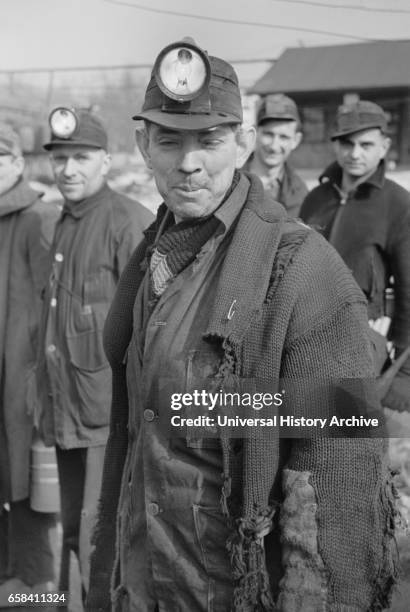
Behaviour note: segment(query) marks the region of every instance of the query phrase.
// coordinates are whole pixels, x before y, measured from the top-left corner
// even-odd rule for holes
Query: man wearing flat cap
[[[372,328],[390,338],[395,350],[395,357],[399,357],[410,344],[410,196],[405,189],[385,177],[385,158],[390,145],[386,115],[381,107],[371,101],[360,101],[352,105],[343,105],[338,110],[335,129],[332,136],[337,161],[329,166],[320,177],[320,184],[306,197],[301,210],[301,218],[319,230],[341,255],[368,300],[368,315]],[[402,367],[383,402],[389,408],[400,411],[410,411],[410,358]],[[386,292],[391,290],[392,283],[394,288],[394,308],[392,314],[386,302]],[[390,327],[388,321],[386,314],[391,318]]]
[[[315,435],[286,439],[272,421],[270,428],[240,422],[241,415],[276,414],[272,398],[290,393],[289,414],[310,417],[334,401],[332,380],[337,379],[341,394],[350,399],[350,384],[362,409],[370,399],[372,363],[364,298],[341,259],[317,233],[289,218],[282,206],[269,198],[257,176],[239,172],[253,145],[254,128],[242,129],[242,108],[237,76],[230,64],[201,50],[190,38],[167,46],[157,58],[141,111],[134,118],[144,122],[136,138],[164,202],[122,275],[104,329],[104,346],[113,371],[113,403],[86,609],[143,612],[179,612],[369,610],[387,606],[396,573],[392,534],[393,499],[384,458],[384,441],[369,437],[332,439]],[[183,48],[192,55],[192,70],[184,75],[184,97],[174,64]],[[247,403],[266,389],[265,405]]]
[[[271,94],[262,99],[257,110],[256,119],[257,128],[255,149],[243,169],[259,176],[266,189],[273,199],[281,203],[288,212],[290,216],[297,217],[302,203],[308,192],[306,185],[288,162],[288,158],[301,142],[302,137],[300,116],[295,101],[283,94]]]
[[[52,268],[44,299],[41,335],[41,349],[37,369],[37,378],[42,409],[41,430],[45,444],[56,446],[61,495],[61,515],[63,530],[63,541],[59,590],[68,591],[70,551],[78,556],[84,594],[88,588],[90,540],[100,488],[103,458],[108,431],[111,400],[111,372],[102,347],[102,328],[120,275],[152,216],[142,205],[111,190],[105,181],[110,165],[106,131],[100,119],[88,111],[57,107],[50,115],[51,139],[44,147],[49,153],[56,183],[64,198],[64,204],[52,247]]]
[[[47,280],[49,251],[58,210],[53,204],[44,202],[38,193],[31,189],[24,177],[24,160],[19,136],[9,125],[0,123],[0,383],[0,607],[10,607],[9,595],[16,593],[29,595],[34,592],[45,592],[53,588],[55,579],[52,541],[56,536],[56,517],[54,513],[34,511],[30,504],[30,449],[35,436],[34,427],[35,421],[28,382],[35,364],[41,306],[41,295]]]

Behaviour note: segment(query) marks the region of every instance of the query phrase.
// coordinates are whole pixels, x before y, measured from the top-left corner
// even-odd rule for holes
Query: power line
[[[144,69],[152,69],[153,62],[148,63],[144,63],[117,65],[105,65],[58,67],[40,67],[32,68],[0,69],[0,77],[7,74],[10,75],[24,74],[28,73],[32,74],[39,73],[49,73],[80,72],[89,71],[93,72],[122,70],[126,71]],[[246,64],[271,63],[275,61],[273,57],[265,58],[228,59],[229,63],[236,64]]]
[[[301,27],[272,24],[261,22],[245,21],[202,15],[149,7],[142,5],[124,1],[125,0],[103,0],[104,2],[116,5],[121,5],[148,12],[183,17],[200,20],[205,20],[215,22],[266,28],[293,31],[298,31],[310,33],[329,35],[341,38],[360,41],[375,42],[377,39],[356,36],[354,35]]]
[[[410,10],[406,9],[384,8],[374,8],[349,4],[337,4],[337,5],[324,2],[313,1],[307,0],[272,0],[275,2],[279,2],[287,4],[294,4],[323,7],[334,9],[346,9],[359,11],[363,12],[380,13],[410,14]]]

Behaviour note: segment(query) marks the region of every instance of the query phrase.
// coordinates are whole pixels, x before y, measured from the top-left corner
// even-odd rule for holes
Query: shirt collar
[[[215,212],[214,216],[223,223],[225,229],[223,233],[226,233],[231,227],[245,203],[250,184],[248,178],[242,173],[240,173],[238,182],[229,196]]]

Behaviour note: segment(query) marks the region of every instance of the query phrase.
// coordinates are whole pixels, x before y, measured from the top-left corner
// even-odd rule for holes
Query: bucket
[[[59,485],[55,447],[46,447],[39,439],[32,443],[31,452],[31,478],[30,505],[33,510],[39,512],[55,513],[60,511],[60,500]]]

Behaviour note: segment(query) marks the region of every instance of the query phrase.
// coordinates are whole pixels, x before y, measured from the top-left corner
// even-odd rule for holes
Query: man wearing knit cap
[[[59,589],[68,591],[70,551],[78,555],[84,595],[88,587],[89,571],[90,537],[95,518],[101,480],[103,457],[108,433],[111,399],[111,374],[102,345],[102,328],[120,275],[152,216],[142,205],[111,190],[105,181],[110,165],[106,130],[100,120],[92,112],[60,107],[50,114],[51,140],[43,147],[48,150],[56,183],[64,198],[64,204],[52,247],[52,268],[44,299],[41,333],[41,348],[37,371],[37,378],[42,409],[41,432],[46,445],[56,445],[61,494],[61,512],[63,539]]]
[[[33,403],[29,383],[36,359],[38,327],[41,309],[41,295],[47,280],[48,266],[48,255],[58,211],[54,205],[42,201],[40,195],[31,189],[24,177],[24,160],[19,136],[9,125],[0,123],[0,383],[0,607],[12,607],[9,596],[15,593],[24,594],[43,593],[53,589],[55,576],[53,554],[51,545],[56,536],[56,518],[54,513],[34,511],[30,504],[30,449],[35,437]]]
[[[261,102],[257,110],[256,121],[257,128],[255,149],[243,169],[259,176],[266,189],[273,199],[281,203],[292,217],[297,217],[302,203],[308,192],[306,185],[288,162],[289,157],[302,141],[301,123],[299,114],[295,101],[283,94],[273,94],[265,97]]]
[[[156,60],[141,111],[133,118],[144,122],[136,137],[164,202],[123,272],[105,325],[104,346],[113,371],[113,403],[86,609],[138,612],[177,612],[375,610],[387,606],[396,571],[392,535],[393,501],[384,460],[384,441],[372,437],[331,439],[313,432],[288,439],[273,422],[284,412],[304,419],[328,411],[340,400],[364,413],[379,404],[372,396],[372,358],[364,297],[340,258],[316,232],[289,218],[283,207],[269,198],[257,176],[239,172],[253,145],[254,129],[242,127],[242,107],[237,77],[230,63],[209,55],[189,38],[163,48]],[[272,416],[268,429],[245,421],[242,427],[240,417]]]
[[[368,315],[372,328],[388,337],[394,345],[396,358],[400,356],[410,344],[410,196],[405,189],[385,177],[385,158],[390,145],[386,115],[381,107],[370,101],[360,101],[351,106],[342,105],[338,110],[335,129],[332,138],[337,161],[329,166],[320,177],[320,185],[308,195],[302,207],[301,218],[319,230],[341,255],[368,300]],[[388,394],[384,399],[384,405],[396,411],[410,411],[410,359],[408,359],[395,378]],[[394,310],[387,303],[386,297],[394,286]]]

